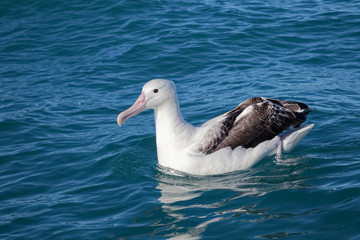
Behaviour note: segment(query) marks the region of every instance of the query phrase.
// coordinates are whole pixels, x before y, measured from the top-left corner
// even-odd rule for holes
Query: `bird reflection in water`
[[[253,224],[274,218],[286,218],[298,213],[273,213],[269,207],[264,208],[262,205],[266,205],[267,196],[274,192],[290,189],[303,189],[308,187],[305,182],[308,179],[301,175],[302,173],[312,167],[309,166],[299,166],[299,160],[286,159],[283,166],[278,160],[270,166],[261,167],[217,176],[193,176],[184,174],[168,168],[158,167],[160,172],[156,177],[158,181],[157,189],[160,190],[161,195],[158,200],[162,203],[162,211],[172,220],[164,225],[171,226],[171,231],[166,231],[166,237],[169,239],[201,239],[203,234],[207,230],[212,230],[210,227],[212,223],[226,221],[232,222],[232,219],[236,218],[241,220],[235,220],[247,224]],[[301,233],[284,233],[289,235]],[[289,162],[295,163],[289,167]]]

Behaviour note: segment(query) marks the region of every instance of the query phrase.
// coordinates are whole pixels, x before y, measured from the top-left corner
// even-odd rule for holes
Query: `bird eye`
[[[158,89],[154,89],[153,92],[156,93],[158,92]]]

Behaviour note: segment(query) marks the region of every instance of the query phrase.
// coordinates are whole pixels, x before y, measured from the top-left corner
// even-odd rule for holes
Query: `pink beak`
[[[145,99],[145,95],[143,91],[141,94],[133,105],[128,109],[120,113],[117,118],[117,122],[120,127],[127,119],[128,119],[136,115],[145,109],[147,101]]]

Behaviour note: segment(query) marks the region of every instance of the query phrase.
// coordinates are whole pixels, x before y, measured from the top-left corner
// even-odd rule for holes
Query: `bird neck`
[[[161,105],[159,108],[155,109],[156,138],[158,158],[160,164],[164,166],[169,166],[171,161],[175,158],[174,154],[177,154],[189,144],[189,141],[194,132],[195,127],[185,121],[181,115],[179,105],[177,99],[173,101],[169,101]]]

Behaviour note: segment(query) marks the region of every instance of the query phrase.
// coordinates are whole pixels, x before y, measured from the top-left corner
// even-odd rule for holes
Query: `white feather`
[[[261,143],[254,148],[245,149],[240,146],[232,150],[230,147],[224,148],[207,155],[198,151],[199,147],[204,146],[212,139],[216,138],[220,131],[221,123],[225,119],[225,114],[208,121],[200,127],[195,127],[186,122],[181,115],[174,84],[166,80],[152,80],[144,86],[143,91],[150,106],[146,107],[154,109],[155,113],[157,151],[159,165],[187,173],[198,175],[207,175],[220,174],[252,167],[267,155],[276,153],[276,150],[281,142],[283,151],[291,151],[295,146],[311,129],[314,125],[308,125],[287,135],[277,136],[270,140],[265,141]],[[248,107],[239,115],[237,120],[247,115],[252,111],[252,107]],[[155,95],[152,92],[154,88],[159,88],[159,94]]]

